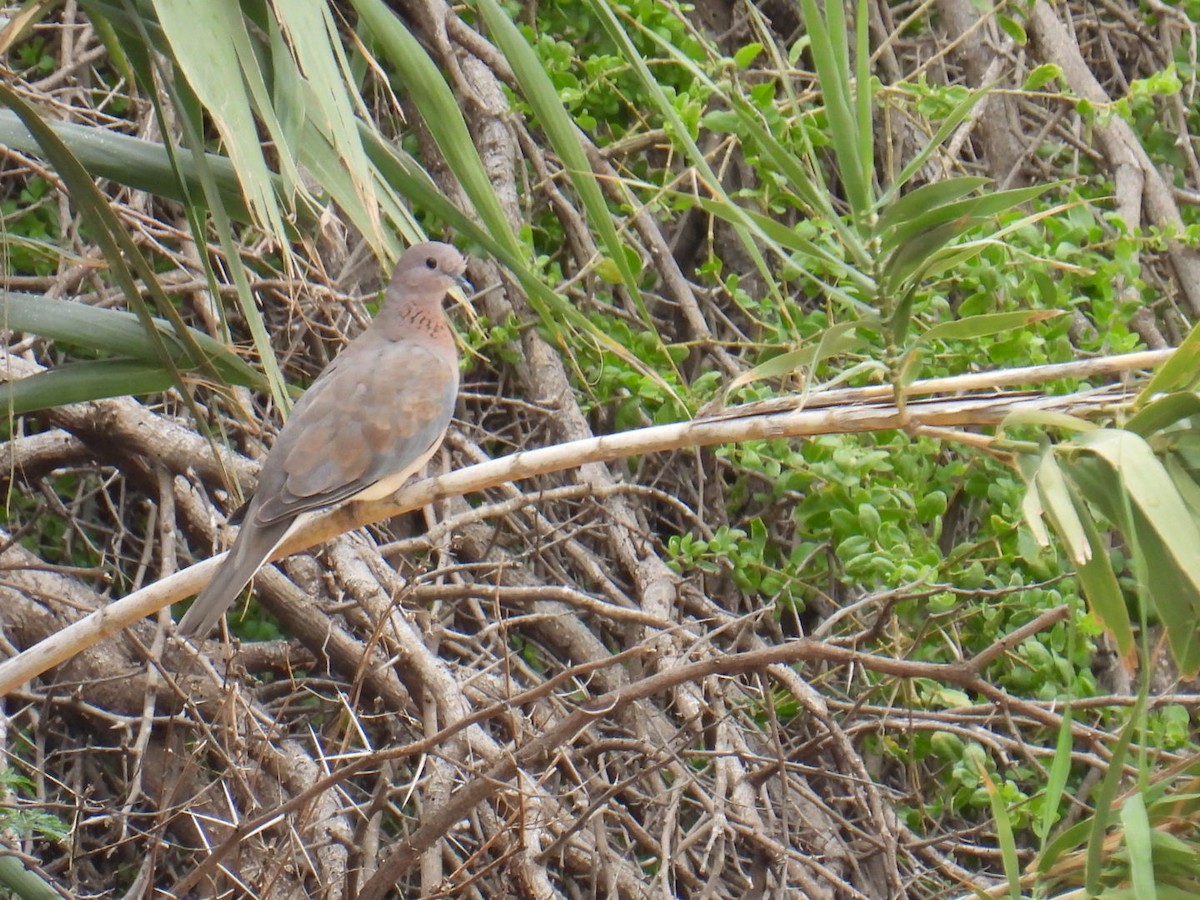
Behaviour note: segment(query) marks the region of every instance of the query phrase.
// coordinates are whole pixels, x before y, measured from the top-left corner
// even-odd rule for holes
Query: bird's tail
[[[212,580],[199,594],[178,625],[179,633],[186,637],[202,637],[207,635],[281,540],[294,520],[287,518],[263,525],[256,524],[251,511],[242,527],[228,556]]]

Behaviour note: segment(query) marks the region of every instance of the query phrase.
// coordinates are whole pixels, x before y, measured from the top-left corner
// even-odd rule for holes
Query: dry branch
[[[1065,395],[996,395],[931,399],[908,403],[905,411],[879,399],[880,388],[842,391],[838,406],[743,415],[732,409],[715,418],[646,428],[519,453],[409,485],[388,500],[347,505],[317,516],[295,532],[275,554],[276,560],[351,530],[401,514],[444,498],[479,491],[504,483],[629,456],[760,439],[797,438],[826,434],[864,433],[921,427],[960,428],[997,425],[1016,412],[1053,411],[1089,419],[1113,414],[1132,405],[1133,394],[1119,387]],[[223,554],[192,566],[94,612],[55,635],[0,664],[0,696],[92,644],[169,605],[197,593],[224,559]],[[1124,372],[1148,367],[1165,361],[1170,351],[1153,351],[1078,363],[1078,372]],[[1002,372],[963,376],[962,385],[978,385],[983,377],[993,386],[1015,383]],[[1070,365],[1049,366],[1054,378],[1068,377]],[[944,378],[937,381],[940,391],[954,390],[956,379]],[[928,387],[917,381],[909,393],[921,397]],[[1030,373],[1022,370],[1021,379],[1030,379]]]

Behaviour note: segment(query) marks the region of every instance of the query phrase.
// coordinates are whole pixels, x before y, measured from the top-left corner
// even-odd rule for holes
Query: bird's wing
[[[380,481],[401,475],[407,478],[441,440],[452,417],[458,386],[458,372],[453,360],[422,345],[403,341],[351,345],[314,383],[296,405],[264,465],[256,494],[259,501],[254,515],[263,524],[349,499]]]

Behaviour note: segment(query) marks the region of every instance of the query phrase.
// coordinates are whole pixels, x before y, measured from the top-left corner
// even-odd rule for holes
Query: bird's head
[[[412,246],[403,253],[397,263],[389,287],[389,294],[401,296],[423,296],[436,295],[439,302],[456,284],[469,294],[474,290],[464,276],[466,261],[462,254],[451,245],[439,242],[424,242]]]

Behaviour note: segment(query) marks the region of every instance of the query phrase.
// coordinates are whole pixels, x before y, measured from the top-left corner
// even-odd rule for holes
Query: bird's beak
[[[450,295],[465,311],[472,324],[477,324],[479,320],[478,316],[469,300],[477,293],[472,283],[465,276],[461,275],[456,278],[456,289],[450,290]]]

